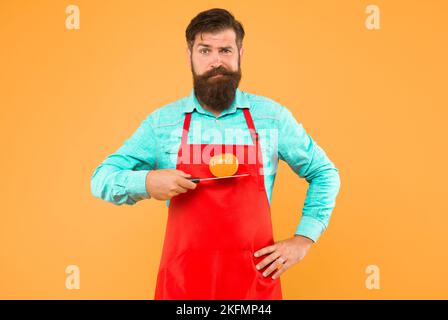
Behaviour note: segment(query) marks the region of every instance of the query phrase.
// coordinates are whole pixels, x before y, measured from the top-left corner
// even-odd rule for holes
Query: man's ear
[[[189,69],[191,66],[191,52],[189,48],[187,46],[186,51],[186,53],[187,65]]]
[[[239,53],[240,57],[240,61],[242,59],[244,51],[244,49],[245,48],[241,47],[239,52],[240,54]]]

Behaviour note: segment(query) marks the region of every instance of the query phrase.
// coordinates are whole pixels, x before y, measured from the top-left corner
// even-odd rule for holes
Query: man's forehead
[[[214,33],[198,33],[195,38],[195,46],[216,47],[224,47],[235,46],[236,44],[235,38],[236,38],[235,32],[230,29],[228,30],[221,31]]]

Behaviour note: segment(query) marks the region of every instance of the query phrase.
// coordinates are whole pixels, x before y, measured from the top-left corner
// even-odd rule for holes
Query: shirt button
[[[217,119],[214,121],[217,123],[220,121]]]

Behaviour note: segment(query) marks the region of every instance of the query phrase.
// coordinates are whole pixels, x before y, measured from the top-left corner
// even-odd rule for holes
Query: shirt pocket
[[[170,139],[164,142],[161,148],[159,163],[159,168],[162,169],[168,169],[168,168],[172,169],[176,168],[176,164],[181,140],[179,137],[179,139],[173,138],[175,139]]]
[[[263,174],[266,175],[275,175],[277,171],[278,167],[278,146],[275,142],[267,139],[264,139],[260,141],[260,142],[263,164]]]

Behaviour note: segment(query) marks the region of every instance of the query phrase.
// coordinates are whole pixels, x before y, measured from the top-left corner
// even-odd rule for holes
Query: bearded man
[[[271,99],[239,90],[243,52],[244,27],[228,10],[216,8],[199,13],[186,28],[187,54],[193,77],[193,89],[190,95],[157,109],[151,113],[129,139],[114,153],[108,156],[94,171],[91,181],[91,189],[94,196],[118,205],[125,204],[132,205],[144,199],[167,200],[168,218],[154,299],[282,299],[280,276],[303,258],[327,227],[340,186],[338,170],[324,152],[295,119],[288,109]],[[278,159],[285,161],[299,177],[305,178],[309,185],[300,222],[290,238],[274,242],[272,228],[270,206]]]

